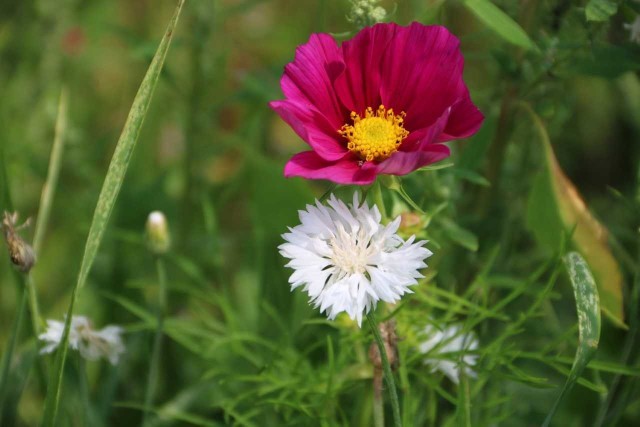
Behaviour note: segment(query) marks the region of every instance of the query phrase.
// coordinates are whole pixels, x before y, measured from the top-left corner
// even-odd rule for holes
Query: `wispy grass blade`
[[[596,353],[599,341],[601,325],[599,300],[598,291],[594,279],[584,258],[578,252],[570,252],[563,258],[573,286],[578,317],[579,337],[578,347],[572,368],[565,384],[552,409],[544,422],[543,427],[548,427],[560,404],[565,394],[569,392],[575,384],[586,366]]]
[[[87,239],[84,253],[77,281],[73,289],[69,308],[66,315],[64,331],[51,374],[45,402],[45,408],[42,421],[42,426],[52,426],[56,424],[64,367],[66,358],[69,329],[78,292],[84,286],[105,231],[123,181],[162,68],[185,0],[180,0],[166,30],[158,48],[137,93],[117,144],[99,197]]]
[[[27,305],[27,294],[26,290],[22,290],[22,296],[20,299],[20,303],[7,346],[4,350],[2,360],[0,371],[0,425],[2,422],[3,412],[5,400],[8,393],[9,384],[8,380],[12,361],[17,339],[20,332],[22,321]]]
[[[64,148],[67,125],[67,93],[66,88],[63,88],[59,97],[58,110],[55,128],[55,133],[46,180],[41,195],[38,214],[36,222],[32,246],[37,256],[40,252],[42,244],[49,220],[51,209],[60,172]]]

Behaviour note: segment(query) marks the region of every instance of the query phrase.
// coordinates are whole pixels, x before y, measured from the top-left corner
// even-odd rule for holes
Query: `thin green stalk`
[[[0,424],[2,423],[2,419],[4,406],[4,401],[6,397],[7,393],[8,380],[11,364],[16,343],[21,327],[22,320],[27,307],[27,292],[23,288],[17,315],[11,333],[7,347],[4,352],[2,362],[2,367],[0,373]]]
[[[56,120],[54,140],[49,163],[47,178],[43,186],[33,240],[33,248],[37,257],[40,253],[44,236],[49,220],[53,200],[57,186],[61,164],[64,145],[67,117],[67,99],[66,90],[62,89],[59,99],[57,119]],[[40,332],[40,314],[36,287],[31,274],[27,274],[25,280],[25,284],[27,291],[32,324],[34,333],[37,339]]]
[[[54,140],[49,162],[47,178],[44,184],[41,196],[38,215],[35,227],[33,242],[33,248],[36,254],[39,256],[45,232],[48,225],[52,205],[58,181],[63,155],[65,140],[65,136],[67,125],[67,90],[63,88],[59,98],[57,119],[56,120]]]
[[[24,277],[24,283],[28,296],[29,308],[34,336],[36,337],[36,342],[40,332],[40,316],[39,307],[35,285],[32,278],[32,274],[26,274]]]
[[[395,427],[401,427],[402,423],[401,419],[399,401],[396,388],[395,383],[387,355],[384,343],[378,329],[378,323],[376,319],[375,314],[372,309],[367,315],[367,319],[373,334],[379,350],[381,358],[385,381],[387,385],[390,397]]]
[[[382,193],[382,186],[380,181],[375,181],[373,188],[373,193],[374,203],[377,205],[382,217],[383,221],[387,222],[387,214]]]
[[[156,258],[156,266],[158,277],[159,290],[158,291],[158,305],[157,320],[154,340],[149,371],[144,403],[144,411],[143,426],[148,425],[151,412],[151,408],[156,392],[159,374],[159,368],[162,342],[163,334],[164,316],[166,308],[166,271],[162,254]]]
[[[382,381],[382,377],[383,373],[377,367],[374,370],[373,384],[374,392],[373,406],[374,420],[374,427],[384,427],[384,405]]]

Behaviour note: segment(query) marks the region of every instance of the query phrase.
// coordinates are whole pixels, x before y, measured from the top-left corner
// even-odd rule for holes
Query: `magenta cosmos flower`
[[[285,177],[298,176],[313,179],[325,179],[342,184],[371,184],[378,174],[402,175],[448,157],[451,152],[444,142],[473,135],[479,129],[484,117],[472,102],[462,76],[463,62],[458,39],[442,26],[427,26],[417,23],[404,27],[390,23],[364,28],[352,39],[339,46],[329,34],[313,34],[308,43],[298,47],[294,61],[286,66],[280,83],[286,99],[272,102],[271,106],[312,149],[293,156],[285,167]]]

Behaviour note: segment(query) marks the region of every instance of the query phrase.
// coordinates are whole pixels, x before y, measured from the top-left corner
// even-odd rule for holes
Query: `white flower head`
[[[80,352],[85,359],[92,360],[97,360],[102,357],[107,358],[113,365],[117,364],[120,356],[125,349],[121,336],[123,329],[117,326],[110,325],[100,330],[94,330],[88,318],[83,316],[73,316],[71,322],[68,339],[69,347]],[[64,322],[53,320],[47,320],[47,328],[45,332],[39,335],[39,339],[45,341],[46,345],[40,351],[41,354],[53,352],[59,345],[64,331]]]
[[[433,253],[423,247],[425,241],[414,242],[415,235],[405,241],[396,234],[400,221],[400,216],[388,225],[381,224],[381,214],[375,205],[371,208],[365,203],[360,205],[358,193],[354,193],[352,204],[348,206],[332,194],[326,206],[317,201],[315,205],[307,205],[307,209],[298,212],[301,223],[282,236],[286,242],[279,246],[281,255],[291,260],[286,266],[295,270],[289,279],[292,290],[301,286],[309,295],[311,303],[322,312],[326,312],[329,319],[334,319],[340,312],[345,312],[361,326],[363,313],[368,313],[380,300],[391,303],[398,301],[406,293],[411,293],[410,286],[417,284],[417,279],[424,277],[418,270],[426,267],[424,260]]]
[[[640,15],[637,15],[634,21],[630,24],[624,24],[624,28],[630,31],[630,41],[638,43],[640,43]]]
[[[424,363],[431,366],[431,372],[438,370],[448,377],[456,384],[459,384],[460,371],[463,370],[464,374],[475,379],[476,375],[472,368],[477,363],[478,355],[470,354],[460,354],[464,352],[476,350],[479,344],[476,334],[474,332],[462,333],[462,326],[455,324],[442,329],[432,325],[427,325],[423,331],[424,336],[428,339],[419,345],[419,351],[429,356],[437,356],[435,357],[428,357],[423,360]]]

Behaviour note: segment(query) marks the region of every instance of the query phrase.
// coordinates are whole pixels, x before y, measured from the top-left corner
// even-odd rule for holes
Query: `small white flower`
[[[90,322],[88,318],[83,316],[73,316],[70,327],[68,341],[69,347],[80,352],[85,359],[92,360],[96,360],[102,357],[107,358],[114,366],[118,362],[120,355],[124,352],[125,348],[121,337],[122,329],[121,327],[110,325],[100,330],[93,330]],[[47,328],[45,332],[39,335],[39,339],[47,343],[40,351],[41,354],[53,352],[59,345],[62,338],[64,327],[64,322],[52,320],[47,320]]]
[[[405,293],[411,293],[409,286],[417,284],[417,279],[424,277],[418,270],[426,267],[424,260],[433,253],[423,247],[426,241],[414,242],[415,235],[405,241],[396,234],[400,221],[400,216],[386,226],[381,223],[381,215],[375,204],[371,209],[366,203],[360,204],[357,192],[350,207],[331,194],[327,207],[316,201],[315,206],[307,205],[307,210],[299,211],[300,224],[282,236],[286,242],[279,246],[281,255],[292,260],[286,265],[295,270],[289,279],[292,290],[300,286],[308,293],[312,304],[333,319],[341,312],[345,312],[361,326],[363,312],[367,313],[379,300],[394,303]]]
[[[630,31],[630,41],[638,43],[640,43],[640,15],[637,15],[634,21],[630,24],[624,24],[624,28]]]
[[[466,354],[461,357],[459,353],[477,349],[479,344],[477,337],[474,332],[462,333],[462,325],[451,325],[443,329],[440,329],[432,325],[427,325],[423,333],[428,339],[419,345],[419,351],[429,356],[438,356],[434,358],[430,357],[423,360],[424,363],[430,365],[433,372],[439,370],[452,380],[455,384],[459,383],[460,370],[463,369],[466,376],[475,378],[476,374],[471,367],[476,364],[478,356],[471,354]]]

